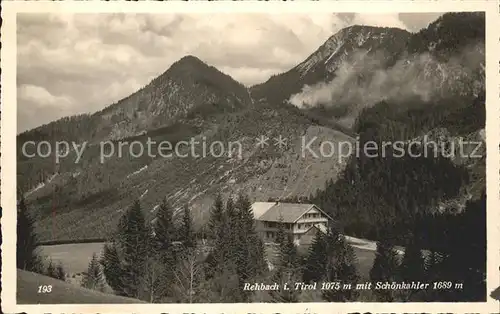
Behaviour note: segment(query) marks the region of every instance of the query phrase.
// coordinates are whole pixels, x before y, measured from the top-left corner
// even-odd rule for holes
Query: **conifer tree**
[[[222,196],[218,194],[212,207],[210,211],[210,216],[208,224],[209,226],[209,237],[216,243],[221,240],[218,240],[223,237],[223,233],[224,213],[224,206]]]
[[[165,251],[166,252],[171,250],[171,245],[175,238],[175,226],[173,220],[173,213],[172,209],[165,198],[160,205],[157,213],[155,222],[154,227],[154,236],[155,244],[159,252]]]
[[[385,239],[377,242],[377,248],[376,255],[372,269],[370,271],[370,278],[372,282],[382,281],[383,282],[385,281],[390,282],[395,281],[398,267],[398,260],[397,253],[394,248],[390,243],[390,242]],[[383,302],[394,301],[393,291],[381,289],[383,290],[374,290],[376,296],[378,301]]]
[[[252,212],[251,204],[247,196],[240,195],[236,204],[236,208],[238,212],[238,221],[237,225],[238,231],[237,238],[238,236],[237,244],[235,248],[235,256],[238,276],[241,284],[242,285],[250,279],[262,273],[266,267],[264,259],[264,248],[261,240],[255,231],[253,211]]]
[[[138,200],[126,212],[120,220],[118,231],[118,243],[121,255],[122,275],[123,290],[128,297],[140,298],[142,278],[151,247],[150,229],[146,226],[144,216]]]
[[[128,295],[124,289],[123,277],[124,277],[120,259],[115,243],[105,244],[100,262],[103,268],[103,273],[105,280],[112,289],[114,290],[115,294],[122,296]]]
[[[175,267],[175,251],[172,244],[175,238],[175,228],[173,220],[173,212],[166,199],[164,199],[158,210],[154,226],[153,246],[150,253],[151,256],[147,264],[147,283],[149,294],[149,299],[153,302],[161,298],[169,292],[170,288],[170,283],[173,277],[173,271]]]
[[[81,283],[82,287],[93,290],[104,291],[104,282],[103,273],[96,253],[94,253],[88,265],[87,271],[84,275]]]
[[[422,249],[415,233],[413,233],[407,242],[403,258],[398,270],[398,276],[402,281],[407,282],[417,281],[424,282],[426,278],[425,267],[425,259],[422,253]],[[397,299],[403,301],[421,301],[420,299],[424,292],[410,289],[411,290],[402,290],[395,294],[398,295]]]
[[[275,242],[278,247],[277,254],[278,254],[278,258],[280,258],[285,246],[287,242],[287,236],[284,229],[283,221],[283,217],[281,215],[278,222],[278,226],[276,234]]]
[[[239,215],[238,211],[231,196],[226,200],[225,217],[225,238],[224,245],[226,249],[226,255],[228,260],[232,263],[236,263],[235,251],[237,251],[238,243],[238,239],[239,229],[238,231]]]
[[[21,194],[19,192],[19,200],[17,208],[17,233],[16,256],[16,267],[20,269],[41,273],[43,270],[43,264],[40,257],[37,252],[38,244],[34,228],[33,221],[29,214],[25,201]]]
[[[415,234],[413,234],[406,246],[403,258],[401,264],[399,268],[399,274],[400,278],[404,281],[423,281],[425,274],[425,262],[420,245],[417,238]]]
[[[205,293],[205,297],[216,302],[243,302],[244,300],[239,284],[239,278],[237,274],[236,260],[237,250],[239,241],[238,218],[238,213],[231,197],[227,198],[225,209],[221,195],[218,195],[212,208],[209,223],[210,236],[213,247],[213,249],[205,261],[205,273],[206,279],[202,289]]]
[[[305,262],[303,277],[304,282],[317,282],[321,280],[325,276],[326,272],[326,268],[328,253],[328,247],[325,235],[321,232],[317,232],[309,250],[309,252]]]
[[[224,242],[227,234],[227,227],[224,206],[222,198],[220,194],[216,198],[216,199],[211,209],[209,221],[208,226],[209,232],[209,236],[211,239],[214,246],[219,249],[223,249]]]
[[[343,284],[349,284],[353,287],[355,287],[359,279],[356,267],[356,258],[353,250],[342,235],[334,228],[330,228],[327,233],[326,238],[328,255],[325,267],[326,271],[326,277],[323,279],[330,282],[338,282],[342,285],[342,289],[334,289],[322,291],[323,299],[330,302],[341,302],[352,301],[356,299],[359,293],[354,289],[343,289]]]
[[[306,259],[304,267],[303,280],[306,282],[318,282],[323,281],[334,282],[338,282],[342,284],[351,284],[351,286],[355,286],[359,279],[356,267],[356,257],[353,250],[342,235],[340,235],[336,229],[331,226],[325,235],[320,229],[316,234]],[[322,291],[322,298],[327,301],[339,302],[351,301],[356,299],[358,294],[354,289],[336,289]]]
[[[182,241],[185,248],[194,248],[196,245],[196,240],[194,234],[192,218],[190,209],[188,205],[185,205],[183,213],[181,229],[180,230],[181,241]]]
[[[211,209],[209,221],[208,223],[209,235],[213,249],[210,254],[210,258],[207,259],[207,263],[208,269],[205,270],[207,276],[210,277],[214,276],[217,272],[221,272],[224,265],[227,261],[228,255],[228,249],[227,244],[228,232],[227,217],[225,217],[224,204],[221,196],[219,193]]]
[[[299,291],[294,289],[294,284],[299,281],[300,275],[299,256],[298,258],[297,250],[292,240],[285,231],[281,217],[278,223],[278,228],[276,238],[277,249],[276,268],[274,272],[272,281],[278,284],[279,289],[270,291],[270,295],[275,302],[284,303],[299,302]]]

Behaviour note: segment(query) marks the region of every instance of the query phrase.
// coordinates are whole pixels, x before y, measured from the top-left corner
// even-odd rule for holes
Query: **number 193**
[[[38,288],[38,293],[50,293],[52,290],[52,285],[40,285]]]

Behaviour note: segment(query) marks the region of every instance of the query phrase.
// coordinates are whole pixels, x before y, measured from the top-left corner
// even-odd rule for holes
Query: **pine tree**
[[[173,220],[173,212],[171,208],[166,199],[164,199],[159,207],[156,217],[154,228],[154,238],[156,246],[159,251],[170,251],[172,243],[175,238],[175,226]]]
[[[251,208],[251,204],[247,196],[240,195],[237,202],[236,207],[238,214],[238,221],[237,226],[238,230],[237,239],[237,243],[235,246],[235,255],[238,277],[241,285],[253,278],[262,273],[266,267],[264,256],[264,248],[261,240],[255,231],[253,212]]]
[[[236,263],[235,251],[237,251],[238,243],[239,226],[238,225],[240,217],[237,209],[236,208],[232,197],[228,197],[226,202],[225,215],[225,223],[224,246],[226,249],[226,259],[232,263]]]
[[[38,244],[34,228],[33,221],[29,214],[23,197],[20,196],[17,209],[17,233],[16,256],[16,267],[20,269],[41,273],[43,270],[43,264],[40,257],[37,252]]]
[[[185,248],[194,248],[196,244],[196,241],[194,235],[193,224],[191,214],[191,212],[187,204],[184,208],[181,227],[180,232],[181,239]]]
[[[101,263],[105,280],[110,287],[114,290],[115,294],[122,296],[128,295],[124,289],[123,276],[124,278],[124,271],[122,268],[120,259],[115,243],[105,244],[100,262]]]
[[[209,236],[211,240],[212,250],[206,264],[207,268],[205,271],[207,276],[210,278],[216,275],[216,273],[221,273],[225,265],[228,261],[228,254],[229,250],[228,243],[228,228],[227,219],[221,195],[219,193],[211,209],[209,223],[208,221]]]
[[[210,216],[208,224],[209,228],[209,237],[216,243],[220,241],[224,236],[224,225],[225,219],[224,206],[222,196],[218,194],[212,207],[210,211]]]
[[[341,284],[349,284],[353,287],[355,287],[359,279],[356,267],[356,258],[353,250],[342,235],[334,228],[330,228],[326,236],[327,248],[328,255],[325,267],[326,273],[325,281],[334,282],[338,282]],[[359,293],[354,289],[332,289],[330,290],[323,290],[322,295],[323,299],[330,302],[346,302],[355,300]]]
[[[403,258],[401,264],[399,268],[399,274],[400,278],[404,281],[424,281],[425,271],[425,261],[422,253],[422,249],[416,237],[416,235],[412,235],[406,246]]]
[[[356,267],[356,257],[353,250],[342,235],[340,235],[336,229],[332,227],[328,230],[326,234],[318,230],[311,246],[305,262],[303,276],[304,282],[318,282],[323,281],[334,282],[338,282],[342,284],[350,284],[354,287],[359,280],[359,276]],[[322,298],[327,301],[339,301],[343,302],[356,300],[358,294],[356,290],[352,289],[341,289],[339,290],[328,290],[322,291]]]
[[[216,302],[241,302],[245,301],[244,294],[241,292],[239,279],[236,264],[238,260],[239,237],[240,233],[238,229],[239,219],[239,215],[231,197],[227,198],[225,208],[220,194],[216,199],[212,208],[209,223],[210,236],[213,249],[205,261],[205,269],[206,283],[202,285],[205,297]]]
[[[81,285],[85,288],[100,291],[104,291],[104,282],[103,273],[97,255],[94,253],[88,265],[87,272],[84,274]]]
[[[153,238],[154,246],[150,252],[152,256],[148,262],[147,267],[147,277],[146,284],[150,293],[150,301],[153,302],[160,299],[169,293],[170,286],[173,276],[173,271],[175,267],[175,251],[173,247],[173,243],[175,236],[175,226],[173,220],[173,212],[166,199],[162,203],[157,213],[154,228],[154,234]]]
[[[128,297],[140,298],[142,278],[151,247],[150,229],[146,226],[144,216],[138,200],[126,212],[119,222],[118,240],[121,256],[123,286],[123,290]]]
[[[322,232],[317,232],[309,250],[309,252],[305,262],[303,277],[304,282],[308,283],[311,282],[318,282],[322,280],[326,273],[326,268],[328,253],[328,247],[326,237]]]
[[[277,231],[276,234],[275,243],[278,247],[278,257],[281,257],[280,254],[283,253],[284,248],[287,242],[287,235],[285,232],[283,222],[283,218],[281,215],[279,218]]]
[[[370,271],[370,278],[373,283],[379,281],[386,282],[384,281],[390,282],[395,281],[398,267],[398,260],[397,253],[394,248],[388,240],[382,240],[377,243],[377,248],[376,255],[372,269]],[[393,301],[394,299],[393,292],[390,290],[383,290],[374,290],[378,301],[383,302]]]
[[[284,303],[299,302],[299,291],[295,290],[293,285],[297,282],[300,277],[300,268],[297,250],[293,242],[285,231],[281,217],[278,226],[276,240],[277,248],[276,268],[274,272],[272,281],[278,284],[279,289],[277,290],[270,291],[270,295],[275,302]]]

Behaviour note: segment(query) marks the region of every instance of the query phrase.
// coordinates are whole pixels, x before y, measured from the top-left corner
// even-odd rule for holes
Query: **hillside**
[[[250,99],[246,88],[228,76],[192,56],[186,56],[175,63],[165,72],[153,80],[146,86],[129,96],[91,115],[82,115],[64,118],[23,133],[18,136],[18,151],[26,141],[48,141],[53,143],[59,140],[71,141],[80,144],[87,141],[89,146],[96,145],[101,141],[112,140],[121,140],[150,133],[157,135],[169,134],[169,138],[175,137],[188,138],[200,128],[207,127],[198,121],[193,121],[189,124],[177,123],[181,119],[199,112],[209,116],[211,111],[218,110],[222,112],[231,111],[249,106]],[[37,167],[32,167],[33,160],[28,160],[19,153],[18,175],[19,187],[26,191],[47,180],[55,171],[64,172],[74,170],[74,166],[70,163],[60,165],[59,169],[54,169],[54,162],[50,159],[36,159]],[[210,124],[211,120],[207,119],[205,124]]]
[[[102,304],[145,303],[142,301],[114,295],[101,293],[97,291],[90,290],[83,288],[42,275],[17,269],[17,304],[24,304]],[[38,287],[42,285],[51,285],[52,289],[50,293],[37,293]]]
[[[67,158],[57,166],[49,159],[34,158],[19,161],[18,168],[20,185],[28,187],[24,189],[27,200],[36,210],[38,233],[42,240],[60,240],[108,236],[124,209],[138,198],[151,217],[160,201],[166,196],[177,210],[185,203],[190,203],[197,224],[204,222],[215,194],[221,190],[225,195],[241,192],[247,193],[254,199],[266,199],[270,197],[306,196],[316,190],[324,187],[325,182],[338,174],[342,169],[342,163],[330,161],[338,154],[324,158],[300,158],[301,135],[334,141],[353,141],[351,137],[339,131],[314,123],[297,108],[281,105],[277,106],[264,102],[253,102],[246,90],[239,91],[240,85],[194,57],[187,57],[176,63],[166,73],[166,77],[175,76],[175,80],[184,82],[181,89],[171,91],[159,98],[177,99],[190,86],[189,96],[200,100],[195,105],[186,107],[186,112],[178,115],[172,122],[166,121],[162,127],[136,134],[141,127],[158,121],[151,108],[146,111],[148,119],[136,119],[126,123],[117,122],[113,127],[123,132],[110,131],[110,136],[99,136],[108,139],[119,133],[126,134],[132,125],[135,129],[134,136],[121,138],[122,142],[140,141],[145,147],[148,137],[157,142],[168,141],[174,145],[180,141],[192,138],[199,142],[206,142],[207,146],[216,141],[224,143],[240,143],[242,155],[207,156],[202,158],[194,156],[165,158],[160,156],[152,157],[145,154],[137,159],[126,150],[121,158],[114,156],[100,163],[100,148],[94,140],[100,137],[92,136],[80,163],[75,164],[73,158]],[[139,102],[130,100],[135,97],[146,97],[144,90],[94,115],[108,117],[111,113],[128,112],[129,108]],[[224,91],[226,101],[203,102],[205,90],[220,94]],[[268,146],[260,148],[255,146],[256,139],[263,135],[269,138]],[[275,147],[274,142],[280,135],[286,138],[286,147]],[[182,147],[181,156],[189,152],[190,147]],[[26,139],[34,130],[20,136],[20,140]],[[36,132],[41,133],[52,129],[40,127]],[[163,80],[161,75],[152,85]],[[197,155],[203,153],[200,145]],[[200,79],[202,73],[208,73]],[[312,146],[317,149],[319,143]],[[121,129],[122,124],[128,127]]]

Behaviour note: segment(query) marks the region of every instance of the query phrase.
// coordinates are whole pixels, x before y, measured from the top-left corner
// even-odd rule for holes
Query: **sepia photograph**
[[[17,214],[11,224],[13,247],[9,259],[15,260],[15,304],[191,304],[286,303],[316,304],[361,302],[374,306],[379,303],[462,303],[492,304],[498,292],[486,279],[500,276],[499,265],[487,265],[488,248],[499,254],[498,243],[487,234],[487,152],[486,57],[487,14],[484,9],[457,11],[449,5],[449,10],[422,12],[243,12],[67,12],[17,12],[15,20],[15,53],[15,119],[8,120],[15,142],[15,178],[9,178],[9,193],[2,175],[2,207],[7,210],[4,199],[11,198],[17,202]],[[2,133],[8,124],[2,115]]]

